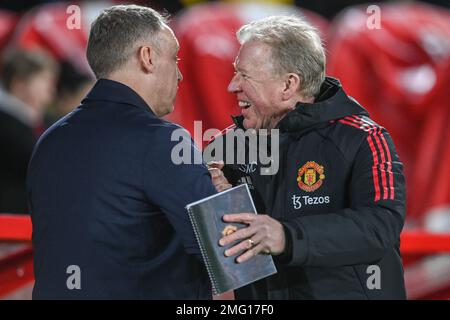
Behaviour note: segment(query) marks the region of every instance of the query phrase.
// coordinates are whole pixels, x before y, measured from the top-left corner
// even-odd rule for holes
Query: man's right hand
[[[207,162],[207,166],[209,171],[211,175],[213,184],[217,191],[220,192],[228,189],[232,187],[232,186],[228,181],[224,175],[222,169],[224,167],[224,163],[223,161],[219,161],[217,162],[213,161],[208,163]]]

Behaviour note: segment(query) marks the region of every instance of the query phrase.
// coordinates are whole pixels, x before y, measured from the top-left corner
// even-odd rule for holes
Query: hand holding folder
[[[225,251],[233,246],[233,244],[223,247],[219,245],[219,241],[223,236],[229,232],[234,232],[247,225],[240,223],[228,223],[222,220],[224,214],[244,212],[257,214],[247,185],[243,184],[212,196],[190,204],[186,207],[196,235],[209,276],[211,280],[213,291],[215,295],[239,288],[253,282],[276,273],[276,269],[271,256],[266,254],[259,254],[242,263],[236,261],[237,254],[233,256],[225,256]]]

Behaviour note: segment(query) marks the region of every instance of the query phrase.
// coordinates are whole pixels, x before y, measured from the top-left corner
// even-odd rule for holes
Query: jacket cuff
[[[295,223],[288,221],[283,221],[282,224],[284,229],[286,245],[283,253],[277,256],[274,256],[274,260],[279,263],[289,266],[296,266],[301,265],[306,262],[307,256],[308,255],[306,242],[305,235],[301,227]]]

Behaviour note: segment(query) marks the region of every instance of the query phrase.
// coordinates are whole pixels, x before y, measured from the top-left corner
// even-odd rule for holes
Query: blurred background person
[[[68,61],[63,61],[60,65],[60,69],[59,78],[56,87],[56,94],[54,100],[47,110],[44,120],[47,127],[48,127],[62,117],[74,110],[75,107],[79,105],[82,100],[93,86],[95,82],[91,75],[83,72],[76,68]]]
[[[43,118],[45,107],[53,100],[55,83],[57,78],[58,70],[57,64],[48,56],[41,52],[29,52],[15,49],[11,49],[4,54],[1,72],[2,86],[0,90],[0,212],[17,213],[28,213],[26,198],[25,181],[27,167],[35,141],[45,129]]]

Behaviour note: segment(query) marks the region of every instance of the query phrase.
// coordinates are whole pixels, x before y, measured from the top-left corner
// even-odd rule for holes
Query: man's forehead
[[[249,67],[257,65],[261,63],[267,63],[270,56],[270,50],[271,50],[269,46],[265,44],[260,42],[253,41],[249,43],[244,43],[241,47],[233,63],[234,67],[242,68]]]
[[[161,31],[161,36],[166,43],[169,44],[170,47],[174,47],[178,52],[180,45],[179,47],[179,43],[172,29],[166,25],[164,25],[162,30]]]

